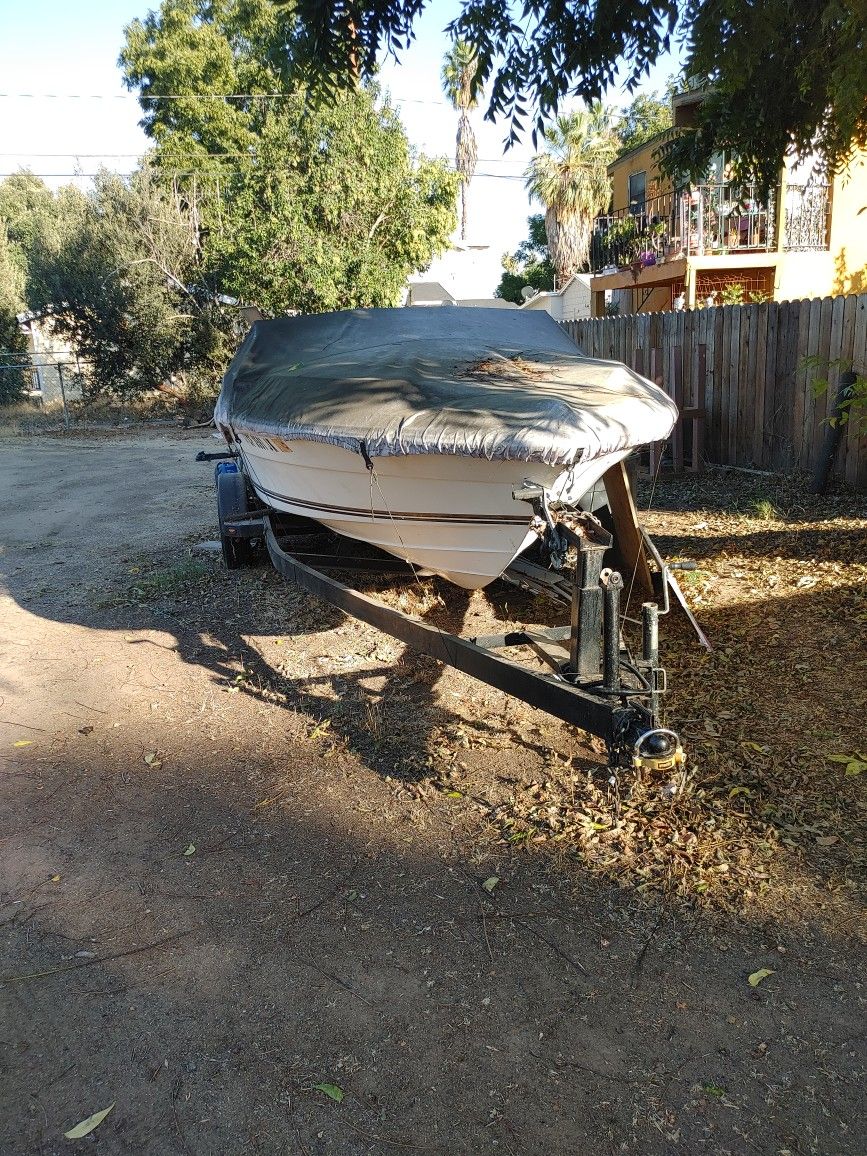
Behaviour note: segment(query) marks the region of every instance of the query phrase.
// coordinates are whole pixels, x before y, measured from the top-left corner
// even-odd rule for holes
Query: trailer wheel
[[[226,527],[226,518],[246,513],[249,508],[247,493],[246,479],[234,463],[219,463],[215,472],[218,518],[223,559],[228,570],[237,569],[250,563],[252,559],[252,541],[248,538],[240,538],[230,534]]]

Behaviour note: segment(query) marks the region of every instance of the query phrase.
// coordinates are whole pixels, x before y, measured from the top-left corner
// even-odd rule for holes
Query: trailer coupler
[[[686,763],[686,757],[678,736],[674,731],[664,728],[656,728],[645,732],[635,741],[632,751],[632,766],[635,770],[666,771],[674,770]]]

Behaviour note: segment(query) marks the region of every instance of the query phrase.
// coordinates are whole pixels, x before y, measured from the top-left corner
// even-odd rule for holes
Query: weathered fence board
[[[775,302],[666,313],[641,314],[567,322],[563,325],[587,355],[623,361],[676,395],[691,419],[696,411],[704,417],[689,429],[686,421],[676,436],[675,458],[679,465],[689,464],[691,450],[698,448],[708,462],[782,471],[812,471],[819,460],[841,373],[853,368],[861,377],[867,376],[867,294],[789,302]],[[867,490],[867,429],[855,419],[848,424],[835,462],[834,475],[860,490]],[[816,395],[815,382],[828,382],[827,392]]]

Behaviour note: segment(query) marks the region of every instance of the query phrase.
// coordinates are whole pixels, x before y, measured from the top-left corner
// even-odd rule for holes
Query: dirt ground
[[[211,467],[193,461],[209,434],[144,429],[101,435],[0,439],[0,901],[0,1154],[99,1152],[106,1156],[437,1153],[833,1156],[867,1151],[863,1113],[863,951],[857,887],[863,824],[865,573],[865,509],[851,497],[811,503],[777,481],[715,474],[657,486],[649,521],[666,553],[699,561],[686,590],[716,648],[706,656],[679,621],[667,622],[671,722],[681,729],[694,762],[684,782],[625,785],[619,812],[599,767],[599,745],[286,586],[267,565],[227,574],[216,555],[190,550],[215,534]],[[531,620],[543,611],[505,586],[469,598],[438,583],[400,585],[378,580],[383,597],[449,627]],[[85,1139],[66,1140],[63,1133],[110,1104],[113,1110]]]

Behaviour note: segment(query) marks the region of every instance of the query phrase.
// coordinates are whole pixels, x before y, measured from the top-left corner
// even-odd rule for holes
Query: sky
[[[124,90],[116,60],[122,46],[124,26],[158,5],[150,0],[83,0],[75,5],[66,0],[0,0],[0,174],[4,175],[24,167],[42,175],[53,188],[73,180],[82,185],[101,164],[118,172],[130,172],[149,143],[137,123],[141,113],[135,97]],[[505,153],[503,145],[508,126],[486,122],[481,107],[472,115],[480,159],[470,188],[468,242],[488,247],[457,259],[466,265],[454,286],[461,296],[491,295],[500,277],[502,254],[513,251],[527,235],[527,216],[540,208],[529,203],[522,176],[533,151],[530,139]],[[379,78],[400,110],[411,144],[430,155],[453,158],[457,117],[441,92],[440,71],[448,40],[443,28],[458,11],[458,0],[433,0],[416,25],[416,39],[398,63],[385,61]],[[661,90],[668,75],[676,71],[676,62],[668,58],[654,69],[643,88]],[[450,279],[454,269],[437,262],[425,277]],[[609,101],[623,106],[628,100],[624,93],[613,90]]]

